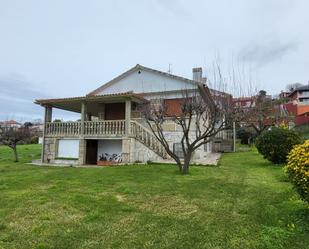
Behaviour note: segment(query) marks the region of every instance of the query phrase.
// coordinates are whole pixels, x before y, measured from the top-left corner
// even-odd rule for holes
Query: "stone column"
[[[42,144],[41,159],[42,163],[46,163],[47,161],[48,154],[49,152],[49,148],[47,148],[45,139],[46,127],[46,123],[51,122],[52,120],[52,107],[50,106],[45,106],[44,115],[43,133]]]
[[[131,147],[131,138],[127,137],[123,137],[122,142],[122,161],[123,163],[127,163],[131,162],[131,152],[133,151]]]
[[[125,135],[122,140],[122,154],[123,162],[128,163],[130,162],[130,155],[132,151],[131,148],[130,128],[131,114],[131,100],[126,100],[125,105]]]
[[[83,136],[84,136],[84,122],[86,121],[87,107],[85,102],[82,102],[81,105],[81,131],[80,135]]]
[[[126,100],[125,105],[125,132],[126,136],[129,136],[130,134],[130,129],[131,113],[131,100]]]
[[[84,138],[85,128],[85,124],[87,112],[87,107],[85,102],[82,102],[81,105],[81,128],[79,138],[79,164],[82,165],[86,163],[86,141]]]
[[[86,164],[86,140],[83,138],[79,140],[79,164],[82,165]]]

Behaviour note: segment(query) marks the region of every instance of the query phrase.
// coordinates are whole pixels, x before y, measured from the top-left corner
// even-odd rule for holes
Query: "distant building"
[[[44,127],[44,125],[43,121],[39,122],[34,122],[30,128],[32,132],[38,135],[38,136],[42,136]]]
[[[284,105],[284,106],[287,111],[295,116],[295,124],[296,126],[305,124],[309,124],[309,83],[308,85],[302,86],[295,89],[290,92],[288,96],[289,100],[289,102],[285,104]]]
[[[257,97],[253,96],[251,97],[247,97],[233,98],[233,102],[235,106],[240,107],[246,108],[253,107],[255,106],[256,98]]]
[[[287,99],[289,96],[290,92],[286,91],[281,91],[281,93],[279,95],[279,99]]]
[[[309,83],[308,85],[302,86],[295,89],[289,94],[289,98],[294,101],[297,101],[297,104],[306,105],[309,107]]]
[[[22,124],[17,122],[18,121],[12,120],[9,120],[5,121],[0,121],[0,127],[5,128],[19,128],[23,125]]]

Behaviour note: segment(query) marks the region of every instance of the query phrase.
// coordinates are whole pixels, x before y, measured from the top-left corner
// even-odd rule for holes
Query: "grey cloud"
[[[45,93],[41,91],[39,91],[37,87],[33,84],[23,79],[19,76],[11,75],[12,76],[8,76],[4,77],[4,76],[0,77],[0,88],[1,90],[0,95],[1,97],[5,96],[7,98],[16,98],[22,100],[20,101],[25,100],[43,97],[49,96]]]
[[[33,103],[36,98],[45,98],[49,96],[43,92],[39,91],[35,85],[23,79],[19,76],[15,75],[5,76],[0,77],[0,105],[1,109],[0,114],[0,119],[7,119],[14,118],[19,119],[36,116],[41,116],[42,112],[41,108]]]
[[[256,63],[255,64],[260,67],[264,65],[281,59],[286,55],[291,52],[295,51],[299,45],[295,42],[291,42],[283,43],[272,41],[264,44],[256,44],[249,46],[241,51],[240,56],[240,57],[243,61]]]
[[[8,76],[4,76],[0,77],[0,120],[5,120],[14,119],[21,122],[30,121],[36,119],[43,119],[43,108],[38,105],[34,104],[35,99],[46,98],[52,98],[57,96],[52,96],[43,91],[38,90],[42,88],[42,83],[38,86],[26,80],[20,75],[12,75]],[[53,118],[57,118],[69,120],[75,120],[79,118],[79,115],[71,112],[61,111],[63,110],[54,109],[53,114]]]

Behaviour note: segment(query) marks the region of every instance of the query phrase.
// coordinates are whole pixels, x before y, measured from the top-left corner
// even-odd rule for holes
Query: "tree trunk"
[[[18,158],[17,147],[15,146],[12,148],[14,152],[14,156],[15,162],[18,162],[20,160]]]
[[[188,152],[184,159],[184,162],[182,166],[181,173],[184,174],[188,174],[189,172],[189,167],[191,159],[192,153],[193,152]]]

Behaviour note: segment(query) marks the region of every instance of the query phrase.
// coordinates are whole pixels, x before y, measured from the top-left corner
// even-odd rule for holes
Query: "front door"
[[[96,140],[87,140],[86,149],[86,164],[97,164],[97,155],[98,145],[98,141]]]
[[[105,120],[124,120],[125,118],[125,103],[106,103],[105,106]]]

